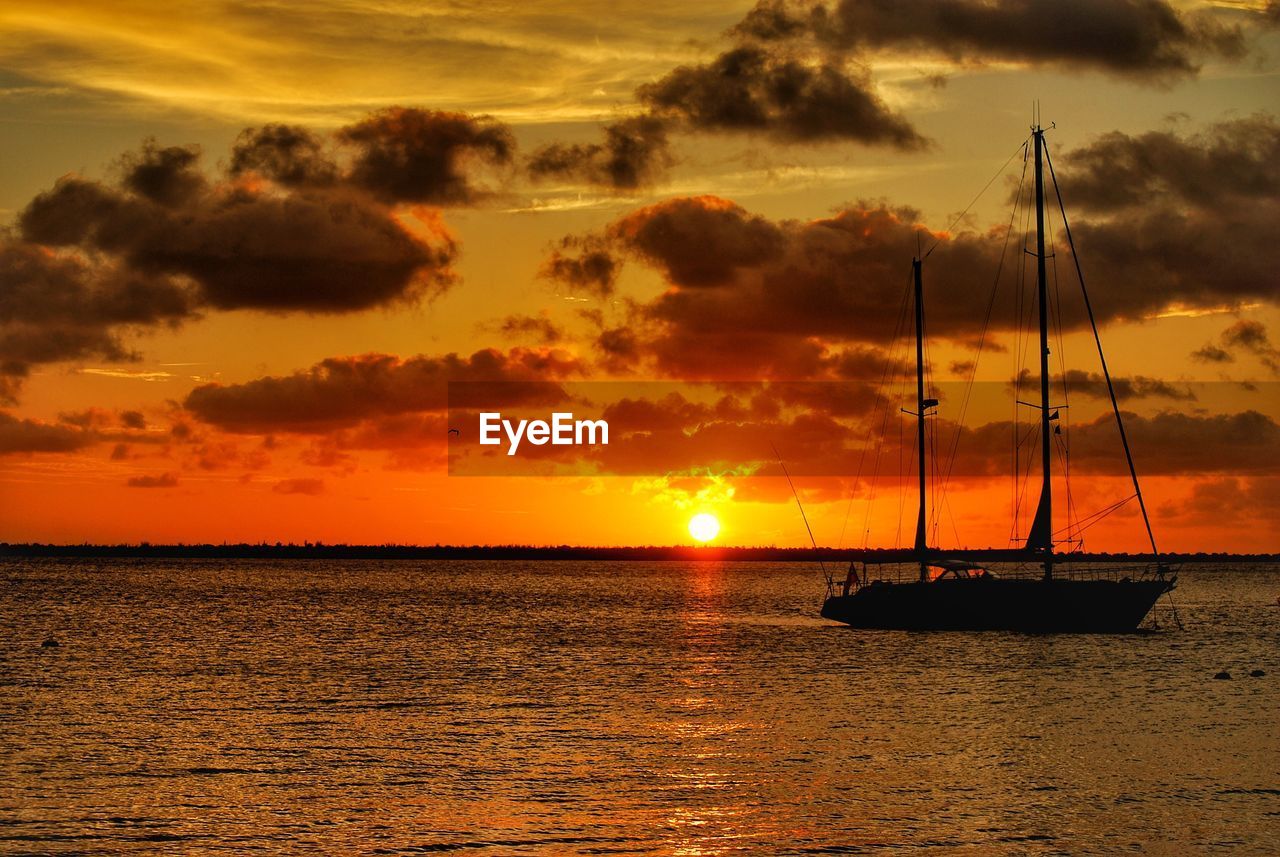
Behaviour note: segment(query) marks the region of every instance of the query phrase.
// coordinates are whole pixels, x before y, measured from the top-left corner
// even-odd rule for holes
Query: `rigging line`
[[[1022,170],[1003,244],[974,359],[966,384],[965,392],[950,452],[948,456],[947,471],[943,478],[940,492],[939,505],[945,504],[950,483],[958,453],[958,448],[973,390],[978,364],[981,358],[990,324],[1015,220],[1017,216],[1022,189],[1025,183],[1027,161],[1024,157]],[[954,517],[952,523],[955,529]]]
[[[873,471],[863,525],[863,548],[869,547],[870,522],[877,491],[881,454],[888,435],[888,424],[891,407],[890,399],[886,395],[877,403],[877,407],[883,407],[883,415],[877,439]],[[905,328],[911,290],[911,278],[908,278],[903,290],[899,314],[892,337],[888,361],[886,365],[886,373],[890,371]],[[873,409],[873,420],[876,413]]]
[[[1061,193],[1046,145],[1045,152],[1061,213],[1065,232],[1068,240],[1080,284],[1084,303],[1094,336],[1102,369],[1115,416],[1131,477],[1142,514],[1147,533],[1156,561],[1159,562],[1159,553],[1139,482],[1110,373],[1103,350],[1096,320],[1085,284],[1082,268],[1075,247]]]
[[[1053,300],[1052,309],[1056,339],[1056,352],[1059,368],[1064,408],[1059,413],[1057,443],[1062,470],[1066,497],[1066,516],[1068,524],[1068,539],[1070,539],[1070,525],[1075,514],[1075,508],[1069,462],[1069,390],[1067,382],[1067,367],[1065,357],[1065,339],[1063,333],[1063,320],[1061,290],[1056,258],[1056,234],[1052,218],[1052,210],[1045,212],[1050,241],[1052,264]]]
[[[834,582],[827,572],[822,559],[818,552],[818,547],[800,499],[783,460],[774,444],[770,442],[771,447],[781,467],[795,498],[818,561],[824,575],[829,583]]]
[[[1071,541],[1073,514],[1073,509],[1069,478],[1069,452],[1061,435],[1056,435],[1054,447],[1057,453],[1060,466],[1063,472],[1067,487],[1067,523],[1066,528],[1068,541]]]
[[[1103,514],[1090,521],[1078,530],[1081,534],[1086,530],[1092,527],[1113,513],[1117,511],[1131,499],[1136,495],[1131,495],[1125,501],[1118,504],[1108,510]],[[1083,540],[1081,535],[1081,542]]]
[[[1022,242],[1016,284],[1015,316],[1014,320],[1016,365],[1018,369],[1016,376],[1015,390],[1019,399],[1031,343],[1031,335],[1027,333],[1035,304],[1026,296],[1031,284],[1028,275],[1029,260],[1027,246],[1031,229],[1033,188],[1027,187],[1027,198],[1022,207]],[[1016,400],[1013,405],[1013,445],[1012,499],[1013,505],[1011,516],[1014,533],[1014,541],[1021,541],[1019,521],[1022,500],[1025,494],[1025,483],[1020,491],[1018,480],[1021,464],[1017,434],[1019,423],[1019,409]],[[1029,474],[1030,458],[1027,465]]]
[[[1087,527],[1097,522],[1092,519],[1096,518],[1099,520],[1122,507],[1135,498],[1135,495],[1131,494],[1101,509],[1094,512],[1082,519],[1079,523],[1083,524]],[[1054,531],[1053,535],[1059,535],[1068,528],[1064,527]]]
[[[949,234],[954,227],[958,224],[998,178],[1002,175],[1004,171],[1019,153],[1023,153],[1025,159],[1025,153],[1030,135],[1028,135],[983,187],[959,215],[957,215],[944,231],[943,234]],[[934,243],[920,257],[922,261],[930,255],[941,243],[941,239],[935,239]]]
[[[1017,473],[1015,471],[1014,480],[1016,494],[1015,517],[1015,528],[1017,521],[1017,512],[1021,510],[1023,504],[1029,497],[1029,487],[1033,461],[1039,440],[1040,428],[1039,423],[1031,422],[1024,438],[1025,443],[1019,443],[1018,448],[1026,447],[1028,451],[1026,468],[1022,475],[1022,480],[1019,485]],[[1026,540],[1016,535],[1016,529],[1013,541],[1022,541]],[[1017,461],[1021,466],[1021,458]]]
[[[860,482],[867,450],[865,443],[860,452],[858,465],[853,484],[850,488],[850,495],[837,546],[842,547],[857,487]],[[878,407],[893,364],[892,349],[885,352],[881,376],[876,388],[875,399]],[[905,314],[905,291],[904,294],[904,303],[900,315]],[[873,407],[872,415],[873,421],[875,416],[875,407]],[[893,337],[897,339],[897,328]],[[900,317],[899,326],[902,323]]]

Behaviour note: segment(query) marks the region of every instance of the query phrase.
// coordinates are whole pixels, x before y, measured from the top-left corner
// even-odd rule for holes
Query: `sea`
[[[823,575],[809,564],[705,563],[125,560],[0,560],[0,854],[759,854],[1152,855],[1280,854],[1280,568],[1252,565],[1187,565],[1176,590],[1153,614],[1158,631],[1115,636],[859,631],[819,619]]]

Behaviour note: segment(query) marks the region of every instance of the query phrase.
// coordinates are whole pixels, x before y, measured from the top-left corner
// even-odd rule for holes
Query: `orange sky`
[[[1023,322],[1032,315],[1021,147],[1037,97],[1104,338],[1162,549],[1280,551],[1280,421],[1276,220],[1280,213],[1277,12],[1261,3],[1101,2],[1054,20],[1061,4],[932,0],[893,8],[847,0],[831,3],[614,3],[608,15],[581,5],[318,3],[305,12],[218,3],[179,12],[158,4],[7,4],[0,14],[0,218],[0,540],[655,544],[688,542],[687,520],[705,510],[721,519],[720,543],[799,545],[809,540],[770,445],[787,460],[821,544],[908,544],[914,519],[911,347],[898,323],[914,253],[937,244],[925,266],[938,476],[952,473],[930,519],[940,545],[1006,546],[1036,493],[1012,478],[1013,437],[1032,425],[1009,381],[1035,364]],[[1053,211],[1054,372],[1078,381],[1062,421],[1069,429],[1072,509],[1081,518],[1129,495],[1059,219]],[[450,409],[450,382],[516,384],[531,417],[559,410],[547,384],[581,413],[612,413],[611,450],[560,456],[558,476],[538,453],[476,467],[475,438],[444,433],[473,415]],[[1142,549],[1145,537],[1132,502],[1085,534],[1090,550]],[[966,385],[996,290],[967,409]],[[1061,461],[1057,528],[1069,526]]]

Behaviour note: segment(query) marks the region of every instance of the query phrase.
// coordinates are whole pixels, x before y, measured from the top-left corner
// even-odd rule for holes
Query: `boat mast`
[[[1042,160],[1044,144],[1044,129],[1037,124],[1033,129],[1037,241],[1037,287],[1040,354],[1040,387],[1042,478],[1042,490],[1039,504],[1027,543],[1029,549],[1042,551],[1045,580],[1052,577],[1053,555],[1052,546],[1052,492],[1049,378],[1048,310],[1044,218],[1044,193]]]
[[[924,395],[923,329],[924,325],[922,273],[922,259],[916,258],[913,263],[915,310],[917,409],[915,415],[917,419],[919,504],[914,550],[920,563],[920,579],[923,583],[927,579],[926,556],[926,533],[927,527],[926,504],[926,458],[925,426],[926,402]]]

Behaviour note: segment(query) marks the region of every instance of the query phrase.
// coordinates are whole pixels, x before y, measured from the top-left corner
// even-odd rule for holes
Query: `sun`
[[[700,513],[691,518],[688,525],[689,534],[698,542],[709,542],[717,536],[720,530],[720,523],[714,515],[709,513]]]

